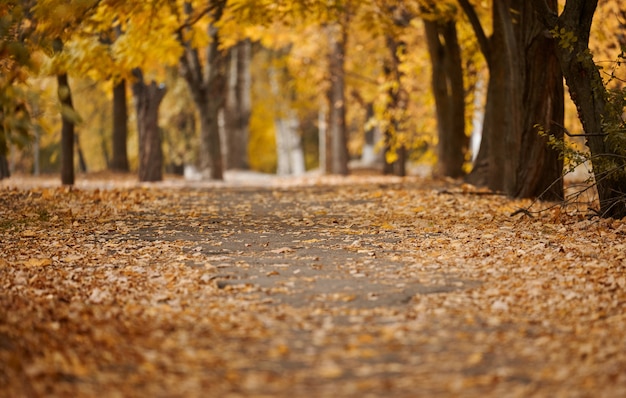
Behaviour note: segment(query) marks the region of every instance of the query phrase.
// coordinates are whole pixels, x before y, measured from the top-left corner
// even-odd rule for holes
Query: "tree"
[[[300,131],[300,124],[299,115],[293,105],[296,95],[294,87],[287,83],[293,79],[286,64],[286,59],[291,46],[279,50],[271,51],[271,65],[269,69],[269,81],[274,104],[273,110],[276,145],[277,168],[276,172],[280,175],[302,175],[305,171],[305,164]]]
[[[544,199],[562,199],[562,184],[555,183],[561,180],[562,166],[557,152],[547,149],[547,140],[539,135],[536,126],[546,122],[562,124],[563,112],[562,84],[559,71],[554,67],[550,43],[543,40],[542,33],[533,22],[532,11],[523,0],[494,1],[492,9],[493,34],[487,37],[475,10],[467,0],[458,0],[474,29],[482,53],[486,59],[490,74],[481,147],[469,180],[512,196],[535,196],[543,194]],[[555,7],[556,0],[550,0]]]
[[[576,105],[583,127],[586,143],[590,150],[595,180],[599,198],[599,214],[604,217],[622,218],[626,216],[626,144],[625,124],[621,117],[624,107],[624,92],[613,98],[607,90],[589,49],[590,32],[593,18],[597,7],[597,0],[567,0],[560,15],[544,0],[532,0],[532,5],[544,27],[548,29],[557,42],[556,53],[572,99]]]
[[[436,105],[438,140],[438,158],[436,174],[456,178],[464,175],[463,166],[468,143],[468,139],[465,132],[465,95],[461,54],[461,50],[457,36],[456,21],[452,18],[445,19],[441,17],[434,20],[424,19],[424,25],[432,68],[432,88]]]
[[[345,75],[345,60],[347,40],[347,18],[345,18],[344,24],[331,24],[328,28],[328,33],[329,51],[328,55],[329,69],[329,78],[328,101],[329,105],[326,143],[326,159],[325,172],[333,174],[348,175],[348,152],[347,145],[346,116]]]
[[[111,170],[122,172],[128,172],[129,168],[127,150],[128,124],[126,85],[126,80],[122,79],[114,85],[113,92],[113,112],[112,135],[112,158],[109,166]]]
[[[69,84],[68,75],[66,71],[57,72],[58,96],[61,107],[62,124],[61,133],[61,182],[65,185],[73,185],[75,181],[74,164],[75,128],[75,123],[78,118],[73,106],[71,90]],[[63,43],[59,37],[54,42],[55,52],[61,52],[63,48]]]
[[[216,24],[222,17],[226,4],[226,0],[217,0],[210,3],[208,11],[202,11],[195,15],[190,3],[185,3],[186,22],[183,28],[179,30],[178,35],[179,39],[184,46],[184,54],[180,57],[181,72],[188,84],[200,118],[200,143],[199,164],[201,173],[213,179],[222,180],[224,167],[221,149],[221,141],[219,131],[218,115],[224,104],[226,87],[224,83],[226,58],[224,53],[219,47],[220,36]],[[194,47],[190,40],[185,39],[185,32],[193,38],[194,32],[190,31],[191,26],[201,15],[210,11],[211,20],[208,29],[209,42],[206,46],[204,57],[201,57],[197,47]]]
[[[28,88],[23,85],[29,73],[37,69],[31,57],[29,45],[33,42],[29,38],[33,30],[30,23],[26,23],[30,9],[19,1],[5,1],[0,4],[0,180],[10,177],[10,172],[8,158],[10,143],[19,143],[27,140],[32,125],[28,97]]]
[[[166,92],[165,86],[152,81],[148,84],[144,81],[143,73],[137,68],[134,73],[137,80],[133,83],[133,91],[136,103],[136,110],[137,126],[139,142],[139,165],[138,170],[139,180],[147,182],[162,180],[163,172],[163,166],[162,141],[158,124],[158,112],[159,106]]]
[[[563,78],[555,52],[555,42],[544,34],[544,30],[534,13],[531,4],[527,1],[518,1],[516,5],[519,17],[516,25],[516,40],[518,44],[518,56],[520,60],[520,72],[523,86],[521,95],[522,115],[521,138],[518,142],[520,155],[515,177],[516,185],[510,193],[516,197],[540,197],[546,200],[562,200],[564,195],[562,179],[563,167],[563,159],[557,150],[549,144],[546,136],[539,134],[544,125],[558,142],[563,142],[563,131],[557,126],[564,124],[564,97]],[[548,3],[552,10],[557,8],[557,0],[550,0]]]
[[[227,63],[228,67],[226,73],[228,83],[224,110],[225,134],[224,133],[226,151],[225,156],[226,169],[236,169],[245,170],[249,168],[248,153],[248,127],[251,110],[251,99],[250,95],[251,87],[250,65],[251,61],[251,43],[250,39],[244,39],[229,49]]]

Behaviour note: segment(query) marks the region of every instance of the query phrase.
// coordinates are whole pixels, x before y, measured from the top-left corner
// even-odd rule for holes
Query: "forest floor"
[[[626,397],[626,220],[599,220],[580,210],[553,208],[540,213],[512,213],[532,202],[513,200],[458,183],[413,177],[404,179],[364,176],[324,178],[232,180],[228,183],[191,183],[173,179],[157,184],[137,184],[132,177],[108,179],[107,175],[80,179],[74,189],[59,187],[57,180],[13,178],[0,183],[0,397],[332,397]],[[553,204],[540,202],[533,209],[548,208]]]

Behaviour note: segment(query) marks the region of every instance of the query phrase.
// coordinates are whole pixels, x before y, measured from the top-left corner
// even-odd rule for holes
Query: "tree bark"
[[[65,185],[73,185],[75,181],[74,164],[74,136],[75,132],[74,119],[73,115],[74,111],[67,73],[62,73],[57,75],[58,95],[62,108],[61,148],[61,182]]]
[[[327,173],[342,175],[348,175],[348,153],[347,144],[345,90],[345,56],[347,35],[346,27],[336,25],[329,29],[329,46],[330,44],[329,59],[330,87],[328,92],[329,112],[328,117],[329,119],[327,131],[328,136],[326,141],[330,148],[330,153],[327,159]]]
[[[515,197],[539,197],[545,200],[563,200],[563,185],[562,181],[563,161],[557,150],[548,145],[547,138],[539,135],[538,127],[548,130],[556,139],[563,140],[562,129],[550,127],[564,125],[564,99],[563,78],[558,60],[554,41],[544,35],[544,29],[534,14],[532,4],[523,0],[516,0],[514,7],[520,19],[517,24],[517,40],[519,44],[520,71],[523,88],[521,101],[523,114],[522,121],[519,163],[517,169],[516,186],[512,193]],[[557,7],[557,0],[549,0],[549,5],[554,11]]]
[[[494,1],[493,8],[493,33],[491,50],[493,55],[490,65],[490,79],[488,101],[492,101],[490,106],[498,106],[489,113],[485,124],[491,124],[490,133],[486,137],[490,149],[489,156],[489,187],[496,191],[503,191],[512,196],[517,183],[516,175],[519,157],[522,117],[520,108],[521,104],[519,96],[522,91],[522,83],[518,72],[519,68],[518,49],[513,26],[510,0]]]
[[[425,30],[429,52],[431,58],[433,94],[435,99],[438,131],[438,161],[436,174],[455,178],[463,176],[463,166],[468,145],[468,138],[465,133],[465,96],[461,52],[457,37],[455,21],[424,21]]]
[[[158,123],[158,114],[160,104],[167,91],[163,85],[159,86],[154,80],[149,84],[145,83],[141,71],[135,69],[134,73],[137,80],[133,85],[133,91],[136,103],[136,110],[137,126],[139,142],[139,164],[138,169],[139,181],[146,182],[161,181],[163,178],[163,158],[161,142],[162,141]]]
[[[113,87],[113,115],[112,148],[112,159],[109,167],[111,170],[121,172],[128,172],[129,168],[127,152],[128,122],[127,110],[126,81],[122,80]]]
[[[592,21],[597,5],[597,0],[568,0],[560,16],[551,9],[545,0],[532,0],[533,7],[544,26],[554,34],[556,41],[556,53],[572,99],[576,106],[586,137],[586,143],[591,152],[593,168],[600,206],[599,212],[603,217],[626,218],[626,160],[623,148],[620,153],[619,143],[615,142],[609,130],[611,126],[624,126],[620,110],[616,112],[612,110],[608,99],[609,95],[597,67],[594,62],[588,46]]]

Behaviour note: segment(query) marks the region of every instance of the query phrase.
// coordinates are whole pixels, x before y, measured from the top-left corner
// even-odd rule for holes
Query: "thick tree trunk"
[[[520,70],[524,87],[521,102],[523,111],[521,136],[520,157],[517,169],[517,185],[511,194],[517,197],[539,197],[545,200],[563,200],[563,185],[562,181],[563,161],[557,150],[549,146],[546,137],[540,136],[537,126],[548,130],[558,139],[563,140],[562,129],[550,127],[564,125],[564,101],[563,78],[558,61],[554,42],[544,34],[544,28],[535,16],[532,4],[524,0],[515,0],[514,8],[519,16],[519,21],[516,25],[519,46]],[[550,7],[555,10],[557,6],[557,0],[549,0]]]
[[[74,110],[72,100],[71,91],[69,85],[67,73],[57,74],[58,95],[62,108],[61,150],[61,180],[63,185],[73,185],[75,181],[74,164],[74,122],[73,118]]]
[[[165,87],[157,85],[153,80],[149,85],[145,83],[140,71],[136,70],[135,73],[137,80],[133,85],[133,91],[136,103],[136,110],[137,126],[139,142],[139,164],[138,169],[139,181],[146,182],[161,181],[163,177],[163,158],[161,142],[161,136],[158,123],[159,106],[165,95],[166,91]]]
[[[127,152],[128,121],[127,110],[126,81],[122,80],[113,87],[113,114],[112,147],[112,159],[109,166],[111,170],[121,172],[128,172],[129,168]]]
[[[468,145],[468,138],[465,133],[465,98],[461,52],[454,21],[439,22],[435,21],[425,21],[424,24],[428,47],[431,60],[433,93],[435,98],[438,128],[438,161],[436,173],[440,175],[456,178],[464,175],[463,166]]]
[[[493,8],[493,23],[492,52],[493,56],[490,63],[490,82],[488,92],[488,101],[492,101],[491,106],[497,106],[497,110],[493,109],[486,117],[485,124],[490,125],[490,134],[483,137],[488,140],[489,152],[489,188],[496,191],[503,191],[512,196],[517,185],[516,175],[519,162],[522,120],[520,96],[522,91],[522,83],[518,72],[519,64],[517,44],[513,28],[510,0],[494,1]]]
[[[329,114],[327,145],[329,144],[330,148],[330,153],[327,159],[330,168],[325,169],[327,173],[342,175],[348,175],[348,160],[347,137],[345,113],[346,113],[345,92],[345,65],[344,67],[347,35],[345,27],[336,25],[329,29],[329,43],[330,47],[329,56],[330,87],[328,92]]]
[[[561,124],[563,119],[562,81],[551,52],[553,49],[538,27],[530,5],[522,0],[506,0],[493,3],[493,37],[487,39],[474,11],[467,0],[458,0],[471,21],[488,64],[490,73],[481,146],[472,172],[467,180],[518,197],[535,197],[541,195],[545,199],[558,199],[562,197],[562,185],[560,181],[562,165],[557,153],[548,147],[546,140],[538,135],[536,124],[548,128],[553,123]]]
[[[620,112],[612,112],[609,105],[607,92],[598,69],[594,62],[588,47],[591,26],[598,0],[568,0],[560,16],[550,8],[546,0],[533,0],[532,4],[545,27],[555,33],[557,55],[573,101],[576,105],[592,157],[593,168],[599,199],[600,213],[603,217],[626,218],[626,160],[623,153],[608,131],[606,126],[625,126]]]
[[[226,168],[245,170],[249,168],[248,155],[248,127],[251,110],[250,92],[251,88],[250,60],[251,54],[251,42],[245,39],[229,50],[228,75],[228,87],[224,111],[225,119],[225,141],[226,147],[225,160]]]

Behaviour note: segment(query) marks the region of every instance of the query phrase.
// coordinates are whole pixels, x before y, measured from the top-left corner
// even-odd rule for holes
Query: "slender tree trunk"
[[[113,153],[110,165],[110,170],[121,172],[128,172],[129,168],[127,152],[128,121],[127,110],[126,81],[122,80],[113,87],[113,120],[112,143],[112,149]]]
[[[465,133],[465,94],[464,89],[461,50],[458,42],[455,21],[440,22],[436,21],[424,21],[428,47],[431,58],[433,91],[436,105],[439,141],[438,146],[438,157],[437,174],[455,178],[464,175],[463,166],[468,145],[468,138]]]
[[[181,32],[179,39],[185,47],[185,51],[180,60],[182,75],[188,83],[194,102],[200,116],[200,137],[199,166],[201,174],[212,179],[222,180],[224,171],[219,124],[219,111],[224,107],[226,90],[225,81],[225,55],[219,48],[220,41],[217,27],[214,24],[221,19],[227,0],[216,0],[214,4],[212,17],[214,22],[209,26],[209,35],[212,42],[207,46],[205,55],[202,60],[196,49],[192,48],[191,44],[185,41]],[[191,5],[186,3],[187,14],[191,14]]]
[[[0,155],[0,180],[11,177],[10,176],[10,172],[9,170],[7,157],[4,155]]]
[[[626,162],[623,149],[621,150],[609,129],[624,126],[621,116],[622,110],[612,110],[608,99],[609,95],[605,87],[598,69],[594,62],[588,47],[591,26],[598,0],[568,0],[560,16],[550,8],[546,0],[533,0],[532,4],[544,26],[555,34],[557,54],[559,62],[573,101],[576,105],[579,117],[582,123],[587,145],[590,149],[600,206],[599,212],[603,217],[626,218]]]
[[[81,147],[80,144],[79,134],[75,134],[74,136],[75,146],[76,152],[78,156],[78,170],[82,173],[86,173],[87,171],[87,166],[85,158]]]
[[[376,151],[376,146],[382,135],[379,126],[372,123],[365,132],[364,143],[362,150],[361,162],[366,166],[379,166],[384,160],[379,151]],[[368,121],[375,116],[374,103],[370,102],[365,105],[366,109],[366,121]]]
[[[9,152],[7,143],[7,139],[3,125],[0,122],[0,180],[10,177],[10,171],[7,156]]]
[[[277,174],[282,175],[302,175],[305,171],[304,156],[303,152],[302,139],[300,133],[300,123],[296,110],[292,108],[292,101],[296,95],[294,88],[287,83],[291,80],[290,74],[286,67],[275,67],[271,66],[269,70],[269,81],[271,90],[275,105],[274,114],[274,118],[277,158]],[[279,59],[285,56],[289,50],[278,51],[276,55]]]
[[[63,185],[73,185],[75,181],[74,166],[74,121],[72,116],[74,112],[70,87],[69,86],[68,77],[66,73],[57,75],[58,95],[62,108],[61,150],[61,180]]]
[[[139,142],[139,165],[138,169],[139,181],[146,182],[161,181],[163,177],[163,158],[161,142],[161,136],[158,123],[159,106],[165,95],[166,91],[165,87],[157,85],[154,81],[148,84],[144,82],[143,77],[140,71],[136,69],[135,74],[137,80],[133,85],[133,91],[136,103],[136,110],[137,126]]]
[[[328,160],[328,154],[330,153],[328,144],[327,143],[328,134],[327,129],[327,102],[323,100],[319,107],[318,114],[318,152],[319,170],[323,172],[327,172],[330,168],[330,164]]]
[[[330,46],[329,59],[330,85],[328,93],[329,111],[328,134],[327,145],[330,144],[330,156],[327,156],[331,167],[326,169],[327,173],[343,175],[348,175],[348,160],[347,137],[345,113],[346,112],[345,95],[345,56],[347,35],[346,28],[335,24],[329,31],[329,42]]]
[[[248,127],[251,110],[251,102],[250,98],[251,82],[250,68],[251,46],[250,40],[245,40],[240,42],[229,51],[228,70],[228,87],[224,112],[226,129],[225,133],[226,149],[225,163],[227,169],[236,169],[245,170],[249,168],[248,155]]]

